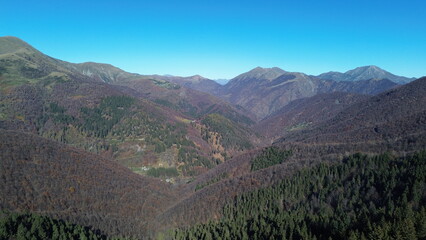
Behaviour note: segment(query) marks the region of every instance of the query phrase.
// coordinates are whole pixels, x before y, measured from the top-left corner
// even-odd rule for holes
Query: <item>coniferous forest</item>
[[[313,168],[300,170],[293,177],[282,180],[279,184],[240,195],[223,208],[223,216],[220,220],[176,230],[173,238],[180,239],[358,239],[426,239],[426,152],[421,152],[412,156],[399,158],[386,154],[375,156],[370,156],[358,154],[345,158],[342,163],[334,164],[321,164]]]
[[[15,239],[19,240],[30,239],[54,239],[58,240],[79,239],[95,240],[106,239],[106,236],[99,233],[88,228],[60,220],[56,220],[48,217],[29,213],[25,214],[10,213],[2,212],[0,215],[0,239]]]

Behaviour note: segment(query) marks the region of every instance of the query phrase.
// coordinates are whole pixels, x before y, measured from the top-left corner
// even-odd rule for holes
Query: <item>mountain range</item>
[[[302,73],[292,72],[288,72],[276,67],[272,68],[265,68],[257,67],[232,79],[226,85],[221,85],[212,80],[197,76],[184,78],[180,77],[172,77],[162,78],[174,83],[200,91],[212,94],[235,105],[241,106],[251,112],[259,120],[269,116],[292,101],[298,99],[313,96],[319,93],[344,92],[362,94],[373,95],[392,88],[398,85],[412,81],[415,78],[409,78],[397,76],[390,73],[375,66],[366,66],[354,69],[345,73],[331,72],[313,76]]]
[[[425,150],[426,142],[426,77],[415,79],[396,76],[374,66],[361,67],[344,73],[331,72],[313,76],[298,72],[290,72],[277,68],[256,68],[237,76],[224,85],[198,75],[185,77],[129,73],[111,65],[91,62],[76,64],[49,57],[16,37],[1,37],[0,45],[0,179],[0,239],[37,238],[54,238],[56,231],[35,221],[31,224],[24,221],[20,214],[36,214],[44,216],[51,223],[77,224],[82,228],[105,238],[170,239],[374,239],[385,235],[389,239],[407,236],[411,239],[426,239],[426,180],[424,172],[426,160]]]

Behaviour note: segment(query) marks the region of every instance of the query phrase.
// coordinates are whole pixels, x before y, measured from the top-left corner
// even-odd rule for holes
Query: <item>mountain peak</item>
[[[321,79],[339,81],[358,81],[374,79],[380,80],[381,79],[387,79],[393,82],[400,84],[405,84],[415,79],[395,75],[374,65],[369,65],[367,66],[362,66],[348,71],[344,73],[336,72],[331,72],[320,74],[318,77]]]
[[[10,36],[6,36],[4,37],[0,37],[0,54],[12,53],[18,51],[18,50],[27,48],[28,49],[36,51],[35,50],[31,45],[30,45],[24,41],[16,37]]]
[[[190,76],[189,78],[199,80],[206,79],[208,79],[202,76],[197,74],[197,75]]]
[[[274,79],[287,72],[277,67],[267,68],[257,67],[253,69],[234,78],[233,80],[267,80],[269,81]]]
[[[270,71],[277,72],[281,72],[283,73],[287,72],[278,67],[264,68],[259,66],[249,71],[250,72],[272,72]]]
[[[354,72],[358,73],[361,72],[379,73],[390,73],[386,71],[377,66],[373,65],[370,65],[366,66],[358,67],[352,70],[347,71],[346,73],[350,74]]]

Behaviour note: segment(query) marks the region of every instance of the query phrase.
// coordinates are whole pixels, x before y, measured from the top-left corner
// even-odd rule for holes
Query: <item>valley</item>
[[[417,79],[394,75],[376,66],[363,66],[343,73],[329,72],[314,76],[299,72],[289,72],[277,67],[269,68],[256,67],[231,79],[224,85],[198,75],[186,77],[167,75],[145,75],[127,72],[112,65],[92,62],[71,63],[48,56],[17,37],[0,37],[0,180],[0,239],[24,239],[28,235],[50,238],[58,235],[94,239],[377,239],[426,239],[426,177],[425,173],[426,119],[426,77]]]

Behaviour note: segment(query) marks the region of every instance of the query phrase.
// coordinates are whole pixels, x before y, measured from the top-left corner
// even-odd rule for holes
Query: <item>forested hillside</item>
[[[324,164],[308,169],[302,169],[290,178],[283,179],[280,183],[267,188],[263,188],[237,196],[223,208],[222,217],[204,224],[176,230],[173,238],[180,239],[426,239],[426,152],[421,152],[409,157],[397,158],[388,154],[370,157],[365,155],[359,154],[346,158],[339,164]]]
[[[85,226],[91,226],[109,235],[115,236],[119,235],[143,237],[153,232],[149,227],[153,218],[161,212],[165,206],[172,204],[178,197],[170,185],[159,180],[141,176],[112,161],[93,154],[36,136],[19,132],[0,130],[0,159],[1,163],[0,176],[3,182],[0,186],[0,209],[16,212],[30,212],[49,216]]]
[[[107,237],[96,230],[85,227],[60,220],[53,219],[48,217],[34,214],[23,214],[0,212],[0,239],[50,239],[55,240],[64,239],[83,239],[92,240],[107,239]]]
[[[174,181],[186,180],[208,170],[235,153],[234,148],[215,144],[206,134],[202,135],[201,129],[208,129],[210,135],[221,134],[202,124],[201,120],[212,114],[225,120],[237,129],[244,129],[246,139],[244,145],[251,146],[256,137],[249,127],[254,122],[240,110],[212,96],[188,89],[161,79],[128,73],[111,65],[94,63],[74,64],[55,59],[45,55],[19,39],[11,37],[2,37],[0,41],[0,83],[1,87],[0,104],[0,129],[19,130],[32,133],[104,156],[113,158],[118,162],[136,172],[145,175],[160,176],[152,173],[163,167],[179,174],[170,176],[159,174],[165,178],[170,178]],[[239,132],[227,132],[227,137],[222,139],[238,138]],[[192,123],[197,120],[200,126],[195,127]]]

